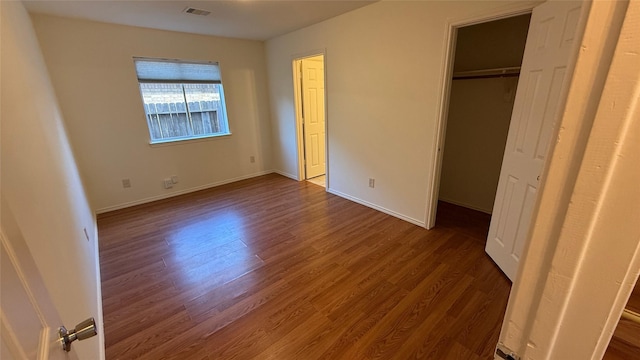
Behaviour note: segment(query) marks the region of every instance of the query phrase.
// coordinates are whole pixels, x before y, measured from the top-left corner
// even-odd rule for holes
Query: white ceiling
[[[22,1],[30,12],[77,18],[103,22],[192,33],[258,40],[265,40],[308,26],[372,3],[378,0],[291,0],[287,1],[265,0],[216,0],[200,1],[178,0],[66,0],[32,1]],[[182,11],[187,7],[211,11],[211,15],[203,16],[187,14]]]

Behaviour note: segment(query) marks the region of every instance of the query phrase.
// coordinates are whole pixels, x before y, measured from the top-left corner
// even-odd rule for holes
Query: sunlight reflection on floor
[[[224,270],[233,267],[239,269],[252,269],[256,262],[262,262],[242,240],[245,217],[233,211],[226,211],[222,213],[197,219],[190,223],[177,229],[170,235],[166,239],[171,250],[171,256],[164,258],[167,266],[179,271],[174,276],[178,286],[182,285],[199,284],[203,286],[217,286],[221,282],[229,281]]]

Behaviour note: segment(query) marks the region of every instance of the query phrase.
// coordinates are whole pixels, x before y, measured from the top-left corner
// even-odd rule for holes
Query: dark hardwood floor
[[[627,319],[621,319],[618,324],[604,356],[603,360],[617,360],[640,359],[640,324]],[[636,313],[640,313],[640,284],[637,282],[625,308]]]
[[[107,359],[415,359],[492,359],[511,284],[483,251],[489,219],[487,215],[445,204],[439,206],[438,225],[430,231],[325,192],[325,188],[306,182],[297,182],[278,175],[268,175],[98,216],[106,349]]]

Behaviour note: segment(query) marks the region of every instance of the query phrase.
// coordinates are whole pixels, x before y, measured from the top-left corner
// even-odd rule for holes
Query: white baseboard
[[[474,205],[458,201],[440,197],[438,200],[441,201],[449,203],[463,207],[478,211],[491,215],[492,213],[492,209],[486,210],[488,209],[481,208]]]
[[[289,178],[293,180],[299,181],[298,176],[290,174],[287,173],[279,170],[273,170],[272,172],[283,176]]]
[[[243,176],[195,187],[157,196],[150,197],[103,208],[97,209],[94,213],[100,214],[130,207],[168,198],[215,187],[239,181],[272,173],[276,173],[285,177],[298,181],[297,177],[293,175],[277,170],[269,170]],[[343,198],[360,204],[403,220],[422,227],[426,228],[426,222],[418,220],[383,207],[341,192],[328,188],[325,190],[330,193]]]
[[[177,196],[198,191],[215,187],[239,181],[247,179],[265,175],[276,172],[273,170],[267,170],[238,177],[224,180],[177,191],[166,194],[155,196],[107,207],[102,208],[95,210],[96,214],[100,214],[130,207]],[[282,174],[284,176],[288,176],[283,174]]]
[[[352,196],[329,188],[325,190],[330,193],[343,198],[360,204],[381,212],[382,212],[400,219],[425,228],[427,227],[425,221],[418,220],[380,206],[358,198]]]

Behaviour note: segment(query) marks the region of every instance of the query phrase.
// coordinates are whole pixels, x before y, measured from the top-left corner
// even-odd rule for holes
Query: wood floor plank
[[[466,348],[466,347],[456,342],[450,346],[449,352],[443,358],[454,360],[477,360],[482,359],[481,357]]]
[[[126,334],[121,334],[123,340],[112,343],[109,339],[110,345],[106,347],[106,357],[110,359],[134,359],[144,357],[159,344],[166,342],[172,339],[176,332],[190,327],[190,318],[184,310],[171,316],[167,316],[154,320],[149,323],[147,328],[133,332],[134,336],[130,336],[130,333]],[[105,337],[109,334],[105,329]]]
[[[143,284],[132,283],[123,285],[122,289],[117,289],[112,292],[103,291],[103,314],[121,313],[121,309],[138,306],[146,306],[143,304],[151,304],[160,301],[166,301],[166,299],[180,295],[182,292],[176,289],[173,281],[169,275],[156,281]]]
[[[473,308],[474,301],[483,295],[474,290],[471,285],[473,280],[466,275],[457,287],[447,294],[447,301],[439,302],[433,306],[430,313],[427,317],[410,335],[397,352],[395,357],[399,359],[403,358],[432,359],[443,358],[448,351],[446,348],[458,334],[451,330],[457,320],[462,318],[462,312],[450,311],[458,304],[464,303],[463,309],[469,304],[469,308]]]
[[[396,348],[405,340],[404,335],[414,326],[419,322],[418,317],[427,315],[427,311],[422,311],[429,300],[433,298],[434,290],[437,291],[437,287],[434,287],[447,272],[447,266],[443,264],[439,264],[421,283],[419,287],[415,291],[409,292],[395,306],[389,310],[379,322],[345,353],[345,358],[379,358],[380,354],[390,349]]]
[[[437,226],[430,231],[325,192],[324,188],[272,174],[99,215],[98,220],[106,353],[108,359],[392,359],[492,359],[511,284],[483,252],[489,216],[445,203],[439,205]]]
[[[405,291],[400,289],[388,297],[381,303],[372,310],[365,313],[364,319],[346,328],[330,347],[326,349],[319,359],[347,359],[351,356],[356,356],[363,352],[362,347],[364,341],[360,341],[364,336],[374,331],[379,322],[409,294]]]

